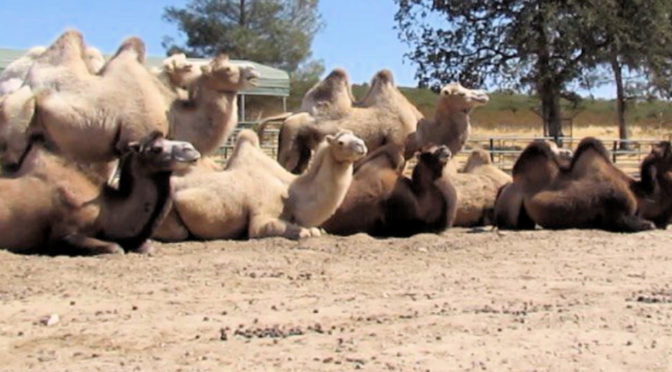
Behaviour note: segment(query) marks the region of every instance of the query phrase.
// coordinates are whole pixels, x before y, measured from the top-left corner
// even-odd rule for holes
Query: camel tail
[[[283,121],[295,114],[292,112],[286,112],[281,114],[262,119],[257,127],[257,133],[260,142],[264,142],[264,136],[266,127],[270,122],[279,121]]]

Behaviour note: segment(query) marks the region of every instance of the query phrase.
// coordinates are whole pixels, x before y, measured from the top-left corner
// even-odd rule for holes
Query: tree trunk
[[[239,22],[239,26],[244,27],[246,24],[246,9],[245,4],[246,0],[239,0],[240,12]]]
[[[619,132],[619,139],[624,140],[629,139],[629,136],[627,124],[625,120],[626,102],[623,83],[622,72],[622,67],[615,56],[611,61],[611,66],[614,73],[614,77],[616,85],[617,98],[616,96],[617,119]],[[628,141],[622,141],[619,148],[625,150],[630,148]]]
[[[559,102],[560,96],[559,91],[553,82],[548,79],[540,83],[538,92],[541,99],[541,106],[542,117],[544,121],[544,125],[548,128],[548,135],[554,138],[558,146],[562,146],[562,142],[561,137],[563,137],[561,111]]]

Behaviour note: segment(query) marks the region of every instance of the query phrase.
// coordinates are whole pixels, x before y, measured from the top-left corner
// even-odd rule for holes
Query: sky
[[[146,43],[148,55],[166,55],[161,43],[164,36],[171,36],[179,40],[180,36],[176,27],[162,19],[163,8],[170,5],[183,6],[188,0],[3,0],[0,16],[0,47],[25,49],[37,45],[48,45],[67,28],[75,28],[82,32],[88,45],[99,47],[104,53],[113,53],[124,38],[133,35],[138,36]],[[393,72],[397,84],[401,86],[416,86],[415,67],[404,55],[411,48],[397,39],[394,18],[396,7],[394,0],[320,0],[319,8],[326,26],[313,38],[313,59],[323,59],[327,72],[336,67],[346,68],[353,83],[368,82],[377,70],[387,68]],[[608,86],[591,92],[598,97],[609,97],[614,96]]]

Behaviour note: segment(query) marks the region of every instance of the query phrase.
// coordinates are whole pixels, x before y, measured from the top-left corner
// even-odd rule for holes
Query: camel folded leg
[[[176,206],[174,204],[167,215],[156,230],[155,230],[151,238],[165,242],[178,242],[187,240],[189,238],[190,232],[182,221],[176,210]]]
[[[655,224],[649,221],[637,216],[633,215],[624,215],[617,218],[611,227],[610,225],[608,229],[617,232],[639,232],[643,231],[652,230],[656,228]]]
[[[250,239],[269,237],[284,237],[290,239],[298,239],[310,237],[318,237],[322,234],[319,228],[306,228],[277,218],[257,216],[252,218],[249,225],[248,233]]]
[[[124,249],[116,243],[104,241],[77,233],[72,233],[55,240],[51,245],[50,252],[55,254],[76,255],[87,255],[110,254],[115,254],[124,253]]]

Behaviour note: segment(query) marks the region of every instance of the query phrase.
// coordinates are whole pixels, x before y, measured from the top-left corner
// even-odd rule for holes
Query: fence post
[[[494,152],[493,154],[494,146],[494,138],[492,137],[491,136],[489,140],[490,150],[489,148],[490,158],[491,162],[494,162]]]
[[[612,162],[615,164],[617,160],[617,154],[616,152],[618,148],[618,140],[614,140],[612,152]]]

